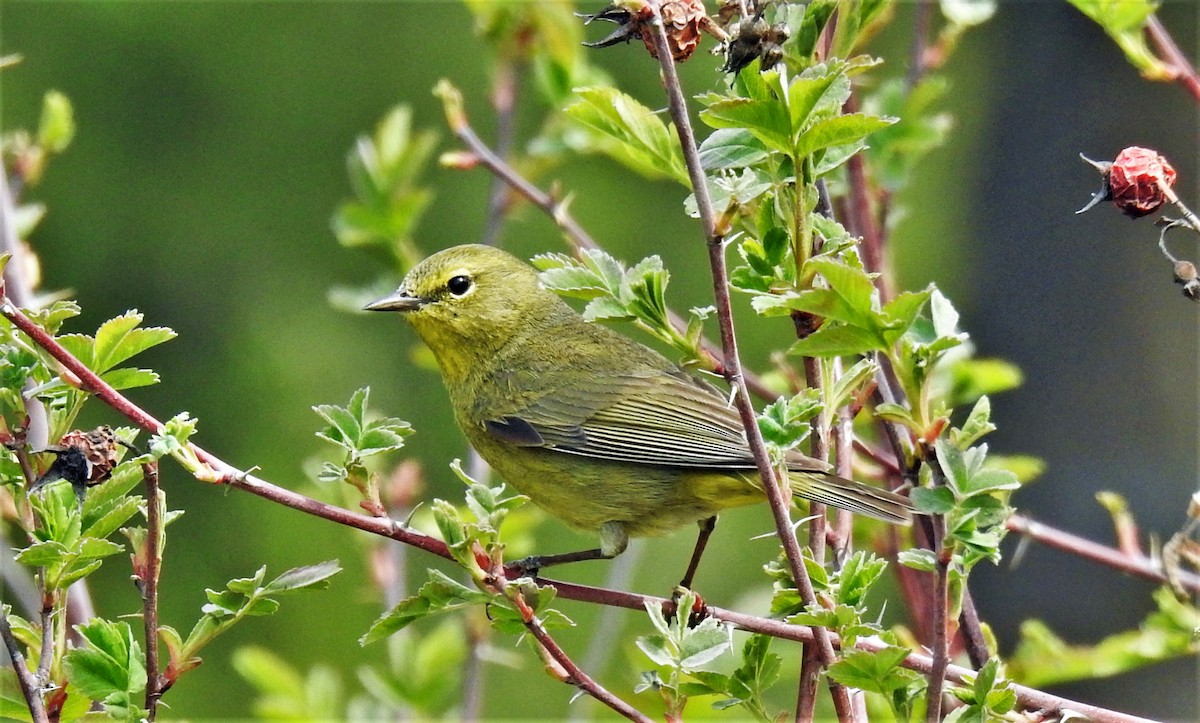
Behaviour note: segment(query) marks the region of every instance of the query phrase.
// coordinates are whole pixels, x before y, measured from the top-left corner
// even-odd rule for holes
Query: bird
[[[438,251],[409,270],[397,291],[366,306],[366,310],[400,312],[436,359],[457,423],[471,446],[506,482],[568,526],[600,535],[598,549],[532,558],[534,568],[560,562],[615,557],[625,550],[630,537],[661,536],[688,524],[712,522],[718,512],[766,500],[741,418],[726,393],[650,348],[602,324],[588,321],[556,294],[542,285],[534,267],[495,246],[466,244]],[[795,496],[904,525],[911,523],[912,506],[908,497],[835,475],[828,464],[793,450],[786,453],[787,480]]]

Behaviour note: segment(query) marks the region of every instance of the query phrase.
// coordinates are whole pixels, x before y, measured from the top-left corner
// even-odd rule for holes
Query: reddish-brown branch
[[[143,614],[146,650],[145,654],[147,678],[145,700],[149,721],[155,721],[158,705],[163,693],[163,681],[159,675],[158,618],[158,585],[161,567],[161,551],[159,543],[162,526],[158,463],[152,462],[142,465],[147,494],[147,531],[144,569],[135,570],[143,600]]]
[[[1147,21],[1146,30],[1149,36],[1167,62],[1176,74],[1174,79],[1187,90],[1196,101],[1200,102],[1200,76],[1191,62],[1178,46],[1169,32],[1156,15],[1151,15]]]
[[[771,465],[744,380],[734,328],[725,256],[724,230],[718,228],[707,186],[705,173],[700,162],[685,99],[662,23],[659,4],[651,1],[655,18],[653,24],[654,40],[671,117],[675,124],[707,245],[727,379],[735,391],[734,398],[762,483],[770,504],[776,528],[799,593],[806,605],[816,605],[816,599],[790,519],[790,497],[776,469]],[[845,687],[829,679],[830,689],[839,720],[853,720],[853,710]],[[837,659],[827,630],[814,626],[813,631],[820,659],[827,667]]]
[[[20,690],[27,703],[32,720],[36,723],[48,723],[48,717],[37,682],[27,666],[19,643],[13,635],[4,606],[0,604],[0,637],[3,641],[15,673]]]
[[[1005,523],[1006,528],[1010,531],[1049,546],[1147,580],[1166,585],[1168,580],[1161,564],[1152,558],[1140,555],[1129,555],[1119,550],[1044,524],[1019,514],[1013,514]],[[1200,575],[1179,571],[1177,582],[1193,593],[1200,593]]]

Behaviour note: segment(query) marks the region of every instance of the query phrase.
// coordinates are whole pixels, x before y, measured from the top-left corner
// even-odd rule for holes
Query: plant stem
[[[943,692],[946,670],[949,663],[949,643],[948,636],[949,614],[949,570],[952,560],[951,551],[944,543],[944,520],[939,517],[934,520],[935,530],[934,549],[938,552],[935,572],[933,598],[934,604],[933,611],[934,625],[931,645],[932,655],[927,692],[926,719],[927,723],[938,723],[942,717]]]
[[[1049,546],[1138,577],[1158,583],[1167,584],[1168,579],[1160,563],[1148,557],[1128,555],[1116,549],[1033,520],[1023,515],[1014,514],[1005,522],[1005,527],[1010,531]],[[1200,593],[1200,575],[1179,571],[1178,583],[1193,593]]]
[[[576,686],[586,693],[626,718],[641,723],[651,723],[651,719],[603,687],[575,664],[543,626],[534,611],[526,601],[521,591],[504,581],[502,565],[494,572],[500,592],[512,602],[522,616],[525,626],[537,640],[552,660],[560,666],[563,682]]]
[[[726,378],[735,392],[734,397],[761,480],[769,501],[778,534],[802,600],[808,605],[817,605],[816,596],[804,565],[801,551],[792,528],[790,516],[790,492],[770,462],[753,407],[745,386],[734,328],[724,248],[724,230],[718,229],[685,100],[663,25],[659,3],[651,0],[654,17],[652,27],[670,114],[676,127],[707,245],[713,281],[714,296],[721,336]],[[829,679],[830,689],[839,721],[853,720],[853,711],[845,687]],[[827,629],[814,626],[813,631],[821,661],[826,666],[831,665],[836,658]]]
[[[1195,100],[1200,101],[1200,75],[1187,57],[1178,46],[1169,32],[1156,15],[1152,14],[1147,20],[1146,31],[1163,56],[1176,72],[1176,80],[1192,95]]]
[[[19,687],[27,703],[32,719],[35,723],[48,723],[48,719],[39,688],[32,674],[27,667],[19,644],[12,632],[8,619],[6,606],[0,604],[0,636],[3,640],[15,673]]]
[[[158,584],[162,563],[160,544],[162,524],[161,520],[163,499],[159,487],[158,461],[141,465],[147,493],[147,533],[145,555],[145,569],[140,571],[138,580],[143,600],[143,615],[145,632],[146,682],[145,704],[149,721],[155,721],[159,702],[163,693],[159,670],[158,625]]]

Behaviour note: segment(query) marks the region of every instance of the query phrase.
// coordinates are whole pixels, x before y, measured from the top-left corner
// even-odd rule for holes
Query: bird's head
[[[401,311],[438,360],[444,374],[457,376],[488,356],[521,329],[538,319],[566,308],[558,297],[540,285],[536,271],[527,264],[504,251],[485,245],[462,245],[438,252],[411,269],[396,292],[366,306],[367,311]]]

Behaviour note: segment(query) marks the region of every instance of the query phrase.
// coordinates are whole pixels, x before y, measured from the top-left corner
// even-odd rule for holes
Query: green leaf
[[[828,672],[833,679],[846,686],[890,697],[894,691],[902,690],[918,677],[917,673],[900,667],[901,662],[909,655],[909,650],[899,647],[888,647],[881,650],[872,652],[857,650],[848,652],[830,667]]]
[[[848,79],[838,66],[831,67],[821,64],[807,69],[790,83],[787,93],[788,112],[793,139],[798,136],[802,139],[801,131],[807,134],[815,116],[838,111],[848,97],[850,87]],[[810,153],[795,147],[791,154],[795,158],[802,158]]]
[[[794,343],[789,350],[790,355],[821,357],[833,357],[859,355],[880,349],[882,343],[873,333],[861,328],[842,325],[825,324],[809,336]]]
[[[293,568],[286,571],[265,586],[262,591],[266,594],[276,594],[288,592],[327,589],[329,578],[338,573],[342,570],[337,560],[329,560],[316,564]]]
[[[978,400],[960,429],[952,437],[952,442],[961,449],[969,447],[985,435],[995,430],[996,426],[990,421],[990,402],[988,396],[982,396]]]
[[[673,129],[669,129],[659,116],[629,96],[612,87],[576,88],[577,101],[565,109],[566,114],[578,122],[616,140],[617,144],[604,149],[615,158],[649,177],[668,177],[686,186],[690,186],[690,181],[678,142]]]
[[[108,713],[122,716],[131,708],[136,708],[139,694],[146,689],[146,673],[143,663],[143,655],[128,623],[122,621],[112,622],[98,619],[84,625],[76,625],[75,629],[85,641],[85,646],[68,651],[64,661],[68,679],[86,695],[95,700],[103,701]]]
[[[705,139],[698,149],[699,157],[703,168],[707,171],[742,168],[758,164],[769,156],[763,143],[746,130],[741,128],[724,128],[716,130]]]
[[[45,92],[37,136],[37,143],[50,153],[61,153],[72,141],[76,128],[71,104],[67,96],[56,90]]]
[[[767,100],[752,100],[744,98],[739,98],[714,103],[700,113],[700,118],[709,126],[716,129],[743,129],[771,150],[790,156],[794,146],[790,121],[787,110],[781,101],[775,99]]]
[[[931,572],[935,570],[937,562],[935,553],[931,550],[925,549],[908,549],[899,552],[897,558],[898,562],[903,565],[910,568],[922,571]]]
[[[482,605],[494,599],[485,593],[465,586],[437,570],[428,570],[429,579],[420,589],[416,595],[406,598],[376,620],[359,640],[360,645],[365,645],[385,638],[403,629],[414,622],[430,615],[474,605]]]
[[[45,567],[57,564],[62,561],[69,555],[70,551],[65,545],[55,541],[45,541],[43,542],[35,543],[17,553],[14,559],[22,564],[33,567]]]
[[[102,324],[96,333],[94,346],[93,371],[100,373],[113,368],[122,362],[152,347],[175,338],[176,334],[173,330],[163,327],[139,328],[144,316],[135,310],[131,310]]]
[[[796,157],[808,156],[818,151],[838,146],[856,144],[871,134],[897,122],[895,118],[869,116],[859,113],[852,113],[817,121],[799,137],[796,147]]]
[[[945,487],[930,488],[926,487],[917,487],[912,490],[911,498],[916,509],[921,512],[932,514],[948,514],[954,507],[955,501],[954,496],[950,489]]]
[[[131,368],[121,368],[106,372],[101,375],[102,379],[116,390],[122,390],[153,385],[159,383],[160,379],[159,375],[152,370]]]

